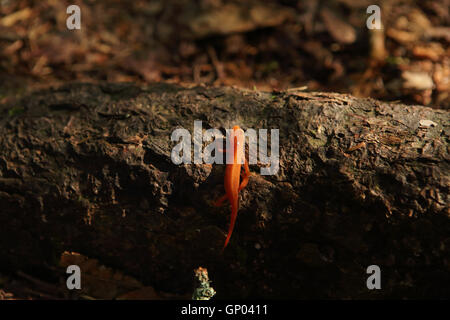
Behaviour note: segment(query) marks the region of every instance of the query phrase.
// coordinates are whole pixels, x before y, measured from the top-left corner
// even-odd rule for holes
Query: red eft
[[[227,159],[224,182],[226,194],[217,200],[215,204],[216,206],[220,206],[224,200],[229,200],[231,207],[231,215],[229,229],[222,252],[225,248],[229,241],[236,221],[239,204],[239,192],[247,185],[250,174],[248,163],[245,158],[245,136],[243,132],[238,126],[234,126],[232,131],[228,138],[233,145],[233,154],[231,154],[231,150],[226,150],[227,155]],[[242,181],[240,181],[241,165],[244,164],[244,170],[245,172],[242,177]]]

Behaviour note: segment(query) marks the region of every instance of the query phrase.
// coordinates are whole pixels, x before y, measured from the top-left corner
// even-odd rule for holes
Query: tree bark
[[[207,268],[218,298],[232,297],[323,298],[387,298],[450,297],[449,123],[450,113],[443,110],[389,103],[332,93],[276,92],[269,93],[228,88],[182,87],[166,84],[155,84],[144,88],[129,84],[71,84],[39,91],[0,105],[0,262],[3,269],[15,270],[56,266],[62,251],[76,251],[130,274],[161,291],[179,293],[191,292],[193,270],[200,266]],[[250,166],[252,173],[248,186],[241,191],[238,218],[229,246],[221,253],[228,227],[230,212],[228,204],[218,208],[211,203],[223,194],[224,165],[193,164],[176,166],[171,160],[171,134],[175,128],[187,128],[192,134],[194,120],[203,120],[203,129],[214,128],[279,129],[280,169],[276,175],[262,176],[257,165]],[[382,290],[368,290],[366,268],[376,264],[381,268]]]

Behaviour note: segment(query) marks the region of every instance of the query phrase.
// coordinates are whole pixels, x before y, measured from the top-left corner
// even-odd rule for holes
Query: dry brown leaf
[[[438,61],[440,58],[445,52],[441,45],[438,43],[430,43],[429,45],[425,46],[417,46],[413,48],[413,55],[419,58],[423,58],[432,60],[433,61]]]
[[[402,77],[404,81],[403,86],[404,88],[408,89],[423,90],[432,89],[434,85],[433,81],[428,73],[422,72],[405,71],[402,73]]]
[[[418,38],[417,34],[411,32],[399,30],[392,28],[388,28],[386,34],[389,37],[395,40],[400,43],[408,43],[413,42],[418,40]]]
[[[19,11],[17,11],[4,17],[0,19],[0,25],[7,27],[10,27],[17,23],[18,21],[23,20],[27,20],[32,15],[32,11],[31,9],[27,7]]]
[[[354,28],[343,19],[337,15],[333,13],[329,8],[323,7],[320,13],[322,18],[329,33],[337,42],[345,44],[349,44],[353,43],[356,39],[356,32]]]
[[[241,5],[231,4],[223,4],[220,8],[206,11],[200,14],[189,21],[189,26],[195,38],[201,38],[215,34],[222,34],[222,35],[249,31],[264,27],[271,27],[279,25],[289,18],[293,16],[292,12],[289,8],[278,6],[269,6],[266,4],[262,5],[258,4],[250,8]]]

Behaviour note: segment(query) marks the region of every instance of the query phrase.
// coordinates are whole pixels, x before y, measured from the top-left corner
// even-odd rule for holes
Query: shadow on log
[[[278,92],[269,93],[228,88],[182,87],[159,83],[147,87],[107,83],[103,84],[72,84],[37,92],[0,106],[0,262],[3,270],[30,270],[55,266],[63,250],[76,251],[123,271],[164,292],[192,293],[192,271],[199,266],[207,267],[218,298],[393,298],[450,297],[449,126],[450,112],[417,106],[408,106],[330,93]],[[175,144],[170,138],[174,129],[183,127],[193,132],[194,120],[203,120],[203,129],[214,128],[279,129],[280,167],[276,175],[262,176],[257,165],[249,166],[252,173],[248,186],[241,192],[238,218],[230,244],[222,256],[221,251],[229,224],[229,205],[215,208],[211,203],[224,193],[223,181],[224,165],[191,164],[175,165],[171,160],[171,151]],[[377,264],[381,269],[382,290],[368,290],[366,268]]]

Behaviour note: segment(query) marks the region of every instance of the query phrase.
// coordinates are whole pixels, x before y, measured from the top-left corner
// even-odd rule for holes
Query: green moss
[[[401,57],[392,56],[388,56],[386,59],[386,63],[392,65],[398,65],[407,64],[409,63],[409,59]]]
[[[15,116],[21,114],[25,111],[23,107],[14,107],[10,109],[9,108],[8,115],[11,116]]]
[[[279,69],[279,65],[278,61],[274,60],[268,63],[262,64],[261,67],[263,73],[269,74]]]
[[[327,142],[327,137],[323,135],[316,135],[315,133],[311,132],[313,134],[309,135],[306,135],[307,140],[310,145],[316,148],[324,146]]]

